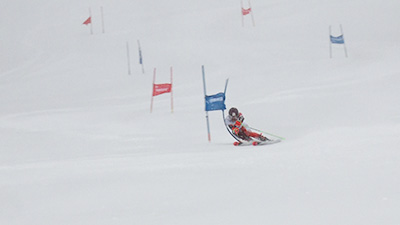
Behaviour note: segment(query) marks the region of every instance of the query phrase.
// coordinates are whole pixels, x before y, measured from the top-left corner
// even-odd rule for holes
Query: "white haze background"
[[[245,27],[241,26],[240,0],[165,1],[39,0],[31,1],[3,0],[1,4],[0,25],[0,224],[200,224],[400,224],[400,89],[400,29],[400,2],[396,0],[302,0],[252,0],[256,26],[252,27],[250,15],[245,17]],[[240,108],[251,126],[285,137],[285,141],[275,145],[235,147],[223,124],[221,112],[210,112],[212,143],[207,140],[201,65],[205,66],[208,95],[223,91],[225,79],[229,78],[226,105]],[[150,114],[152,71],[157,68],[157,83],[169,82],[169,66],[174,68],[174,113],[170,113],[170,94],[155,97],[153,113]],[[349,57],[345,58],[342,44],[333,46],[333,59],[329,58],[329,24],[334,35],[340,35],[339,24],[342,24]],[[141,42],[146,73],[142,75],[137,52],[137,39]],[[132,74],[128,76],[126,44],[128,40],[131,51]],[[83,23],[87,18],[91,6],[94,35]],[[105,34],[102,34],[100,7],[104,8]]]

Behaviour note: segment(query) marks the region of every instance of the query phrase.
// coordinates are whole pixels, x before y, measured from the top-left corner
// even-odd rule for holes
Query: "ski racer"
[[[269,140],[269,139],[263,136],[263,135],[252,131],[246,123],[243,123],[244,119],[244,118],[243,114],[239,112],[237,108],[234,107],[230,108],[229,113],[226,117],[225,120],[226,125],[231,129],[232,133],[241,139],[247,141],[252,141],[252,137],[261,141],[265,141]]]

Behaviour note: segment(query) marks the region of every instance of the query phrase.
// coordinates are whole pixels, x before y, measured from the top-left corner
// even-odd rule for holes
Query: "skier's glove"
[[[239,132],[239,128],[235,127],[231,130],[237,135]]]
[[[239,120],[242,124],[244,120],[244,118],[242,114],[241,113],[238,118],[238,122]]]

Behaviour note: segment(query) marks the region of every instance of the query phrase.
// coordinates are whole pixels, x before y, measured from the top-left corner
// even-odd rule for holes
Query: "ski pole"
[[[282,140],[286,140],[284,139],[286,138],[278,136],[270,133],[268,132],[263,131],[255,128],[250,127],[250,129],[257,130],[255,131],[261,132],[265,134],[267,134],[274,137],[278,138]]]

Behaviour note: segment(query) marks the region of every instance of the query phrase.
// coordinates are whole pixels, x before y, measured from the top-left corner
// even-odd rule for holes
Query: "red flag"
[[[164,83],[166,84],[153,84],[153,96],[155,96],[165,93],[170,93],[172,89],[172,84],[168,83]]]
[[[251,12],[251,8],[246,9],[242,8],[242,14],[245,15],[249,14]]]
[[[91,17],[90,17],[82,23],[85,25],[87,25],[91,23]]]

